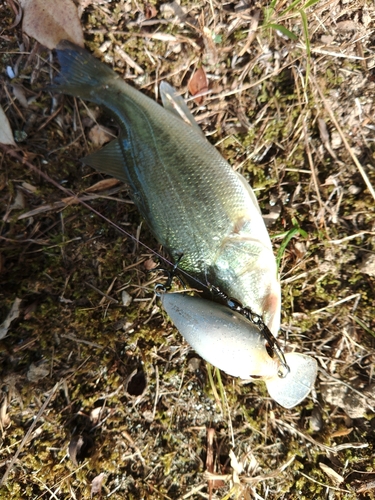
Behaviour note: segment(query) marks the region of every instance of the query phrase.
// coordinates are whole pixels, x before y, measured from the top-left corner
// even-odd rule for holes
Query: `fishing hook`
[[[271,349],[277,356],[280,362],[281,366],[278,372],[278,376],[281,378],[285,378],[290,371],[290,368],[286,361],[284,354],[277,340],[264,322],[262,317],[254,312],[249,308],[244,306],[237,300],[228,296],[218,288],[212,285],[211,284],[210,290],[215,294],[225,301],[226,305],[232,310],[238,312],[246,318],[252,323],[258,326],[263,336]]]

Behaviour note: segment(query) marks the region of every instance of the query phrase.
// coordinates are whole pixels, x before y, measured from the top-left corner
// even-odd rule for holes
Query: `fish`
[[[223,299],[232,297],[260,318],[275,338],[279,332],[281,312],[281,291],[276,262],[271,243],[255,194],[244,177],[233,169],[214,146],[207,140],[183,100],[168,83],[162,82],[160,90],[164,107],[126,83],[119,75],[84,49],[64,40],[56,48],[61,69],[50,90],[75,96],[102,106],[113,115],[119,126],[119,137],[100,150],[81,159],[85,163],[130,185],[132,199],[154,235],[170,255],[176,266],[190,285],[201,290],[202,295],[193,297],[174,293],[160,293],[162,305],[182,335],[201,356],[230,375],[246,379],[255,377],[264,379],[271,397],[287,408],[297,405],[311,391],[316,375],[316,360],[298,353],[286,353],[285,358],[289,372],[280,375],[280,363],[283,357],[277,356],[269,345],[261,327],[223,303]]]
[[[201,298],[180,293],[159,293],[164,308],[178,330],[185,339],[202,358],[228,374],[249,381],[260,378],[266,385],[269,395],[279,404],[285,408],[292,408],[304,400],[313,387],[317,374],[317,364],[314,358],[300,353],[291,352],[284,355],[288,368],[287,372],[280,373],[280,360],[267,345],[267,341],[258,325],[254,324],[241,314],[221,304]]]
[[[233,297],[262,317],[272,333],[276,336],[280,328],[281,292],[276,263],[270,239],[255,195],[245,178],[234,170],[214,146],[210,144],[193,119],[182,119],[187,115],[182,99],[178,102],[166,84],[161,88],[165,107],[161,106],[149,97],[129,85],[116,73],[85,50],[67,41],[63,41],[56,47],[61,70],[51,89],[102,105],[115,117],[120,129],[119,137],[98,151],[82,159],[85,163],[130,185],[132,199],[158,241],[162,244],[191,286],[202,289],[203,293],[212,296],[210,285],[214,286],[228,296]]]

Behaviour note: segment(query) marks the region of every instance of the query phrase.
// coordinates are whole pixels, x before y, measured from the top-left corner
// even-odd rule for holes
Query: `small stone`
[[[199,358],[193,357],[188,362],[188,368],[189,370],[194,372],[198,370],[199,370],[201,364],[201,360]]]
[[[330,385],[326,384],[322,384],[321,388],[323,396],[327,402],[342,409],[351,419],[363,418],[368,408],[366,398],[361,396],[347,387],[339,384]]]
[[[364,255],[366,256],[362,259],[362,263],[359,265],[359,269],[364,273],[370,276],[375,276],[375,254],[371,254]]]
[[[355,195],[359,194],[362,190],[362,188],[356,185],[350,185],[348,189],[349,193],[353,195]]]
[[[310,420],[310,427],[313,432],[318,432],[322,430],[323,426],[323,419],[321,410],[319,407],[315,406],[312,411],[311,417]]]
[[[342,145],[342,139],[340,135],[337,131],[332,131],[331,136],[331,147],[334,149],[339,149]]]
[[[121,296],[122,302],[125,307],[129,306],[130,305],[132,301],[132,297],[127,291],[123,290]]]
[[[42,379],[48,376],[50,372],[50,370],[46,363],[43,363],[39,365],[35,365],[33,362],[29,367],[27,374],[27,379],[31,382],[37,382]]]

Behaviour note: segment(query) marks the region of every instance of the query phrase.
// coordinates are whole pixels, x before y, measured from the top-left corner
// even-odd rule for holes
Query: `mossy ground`
[[[42,207],[62,201],[67,196],[38,174],[8,154],[0,153],[1,238],[0,243],[0,318],[5,318],[17,296],[23,301],[20,315],[0,344],[1,407],[0,412],[0,468],[3,475],[15,457],[0,499],[89,498],[92,480],[100,473],[106,474],[101,496],[116,499],[239,498],[296,499],[329,498],[375,498],[374,413],[375,271],[368,258],[375,253],[375,202],[331,119],[331,110],[371,183],[375,187],[374,134],[375,63],[371,38],[375,20],[372,2],[319,2],[307,13],[312,59],[307,56],[300,17],[276,17],[286,7],[279,1],[273,18],[300,36],[295,43],[274,30],[262,29],[262,6],[245,9],[245,2],[180,2],[188,17],[166,19],[161,11],[162,2],[155,2],[158,23],[142,22],[144,3],[127,1],[88,4],[82,18],[88,48],[153,97],[154,81],[166,79],[183,91],[197,63],[202,62],[209,76],[212,92],[200,109],[192,104],[198,120],[225,157],[248,178],[256,190],[263,211],[274,216],[269,228],[277,252],[288,230],[299,228],[284,252],[280,264],[283,298],[282,324],[288,346],[316,356],[321,369],[314,393],[296,409],[286,411],[270,400],[262,383],[246,385],[221,373],[222,387],[214,371],[211,385],[206,366],[183,341],[153,298],[153,276],[144,264],[155,256],[83,206],[63,203],[43,212]],[[19,155],[82,198],[89,187],[104,178],[78,161],[92,148],[86,137],[92,125],[85,104],[63,96],[53,100],[42,88],[49,83],[49,53],[13,26],[13,10],[0,3],[2,36],[0,40],[1,100],[15,134],[22,138]],[[114,192],[101,192],[89,205],[135,236],[140,227],[141,218],[129,199],[127,188],[119,185]],[[214,429],[214,471],[222,482],[209,483],[207,475],[208,429]],[[113,49],[118,44],[145,72],[137,76]],[[258,9],[261,15],[256,36],[245,51],[250,21]],[[158,253],[162,251],[144,224],[140,230],[140,240]],[[14,97],[13,85],[18,85],[30,102],[25,108]],[[243,467],[237,476],[229,457],[230,449]],[[11,83],[4,68],[18,67],[18,76]],[[152,38],[157,32],[176,36],[175,42]],[[123,289],[134,298],[129,306],[122,305]],[[68,453],[78,435],[83,438],[83,446]],[[104,113],[99,123],[116,127]],[[327,127],[328,143],[324,139],[321,121]],[[35,208],[37,213],[20,219]],[[307,63],[311,76],[306,83]],[[105,52],[98,50],[107,41]]]

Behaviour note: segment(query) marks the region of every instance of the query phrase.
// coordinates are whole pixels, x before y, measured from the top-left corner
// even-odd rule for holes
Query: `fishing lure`
[[[317,365],[315,360],[309,356],[293,352],[279,355],[275,355],[275,345],[270,349],[268,345],[269,339],[264,336],[264,325],[255,323],[239,312],[221,304],[198,297],[179,293],[166,293],[161,286],[156,291],[166,312],[185,339],[202,358],[230,375],[246,380],[262,379],[265,383],[270,396],[278,403],[285,408],[291,408],[297,405],[306,397],[313,387],[317,373]]]

